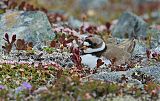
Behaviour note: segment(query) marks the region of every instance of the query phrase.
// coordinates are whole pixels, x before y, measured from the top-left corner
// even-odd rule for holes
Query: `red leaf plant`
[[[18,5],[19,10],[33,11],[38,11],[39,10],[44,12],[45,13],[49,12],[48,11],[47,9],[42,7],[42,8],[35,7],[35,6],[24,1],[23,0],[19,6]]]
[[[156,52],[153,52],[152,54],[152,58],[156,60],[156,61],[160,61],[160,53]]]
[[[105,63],[100,59],[98,59],[97,62],[97,66],[96,67],[98,68]]]
[[[52,40],[50,44],[50,47],[56,47],[56,41],[54,40]]]
[[[72,42],[74,39],[72,38],[66,38],[65,34],[61,34],[63,35],[59,38],[59,42],[64,46],[62,47],[67,47],[67,44]]]
[[[71,51],[72,55],[71,56],[72,60],[75,64],[78,69],[81,70],[83,68],[81,62],[82,60],[80,56],[80,52],[78,48],[75,48],[71,47]]]
[[[3,1],[4,3],[7,7],[7,8],[11,9],[15,9],[18,4],[17,3],[15,0],[7,0]]]
[[[67,17],[65,15],[57,13],[52,13],[54,14],[48,14],[48,18],[51,23],[55,23],[59,21],[63,21],[67,20]],[[42,8],[42,10],[43,10],[43,9]]]
[[[25,40],[23,39],[17,39],[16,44],[16,49],[19,50],[32,50],[33,44],[32,42],[25,42]]]
[[[74,37],[70,36],[65,36],[67,35],[63,34],[59,36],[58,37],[57,39],[53,39],[50,43],[50,47],[54,47],[63,49],[64,47],[68,47],[67,44],[71,43],[74,39]]]
[[[110,32],[111,23],[110,22],[106,22],[105,25],[107,29],[107,33],[111,33]]]
[[[97,27],[95,26],[88,26],[90,27],[86,28],[86,32],[90,33],[91,34],[96,34],[97,32]]]
[[[6,42],[4,46],[1,47],[6,50],[4,51],[9,54],[11,51],[13,45],[16,40],[16,35],[13,35],[12,38],[11,42],[10,42],[8,33],[6,33],[4,38],[3,38]]]
[[[146,51],[147,58],[150,59],[151,52],[148,48]]]
[[[8,9],[13,9],[18,8],[18,10],[31,11],[39,11],[37,10],[42,11],[45,13],[49,12],[48,11],[47,9],[42,7],[42,8],[36,7],[32,4],[26,2],[28,1],[24,1],[22,0],[22,2],[20,2],[20,4],[15,0],[5,0],[3,1],[5,5],[6,5]]]

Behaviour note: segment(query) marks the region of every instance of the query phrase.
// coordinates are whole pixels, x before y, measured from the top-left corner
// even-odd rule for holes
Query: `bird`
[[[86,38],[83,43],[82,47],[80,49],[82,50],[82,54],[83,56],[86,55],[91,54],[92,56],[96,56],[96,57],[108,59],[112,62],[114,59],[114,65],[119,65],[124,64],[130,60],[132,53],[135,47],[135,39],[126,39],[120,43],[117,43],[113,37],[103,40],[105,39],[103,39],[99,36],[89,36],[91,37],[86,37]]]
[[[99,57],[100,55],[101,57],[101,53],[103,53],[106,49],[107,48],[105,42],[99,37],[101,36],[96,36],[98,35],[94,36],[91,36],[87,37],[84,39],[82,47],[79,49],[81,49],[83,54],[92,54],[90,53],[94,54],[94,55]]]

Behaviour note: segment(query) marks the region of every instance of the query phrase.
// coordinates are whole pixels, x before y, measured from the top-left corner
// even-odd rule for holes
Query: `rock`
[[[123,71],[111,72],[103,72],[90,75],[91,78],[105,81],[118,82],[120,80],[121,80],[122,75],[126,75],[124,76],[127,77],[129,79],[129,83],[132,83],[137,84],[141,86],[141,82],[138,80],[131,77],[133,76],[131,76],[134,72],[139,71],[142,73],[146,74],[153,77],[154,79],[154,81],[159,82],[160,82],[160,69],[159,67],[160,65],[153,65],[155,66],[150,66],[139,68],[134,68],[127,71]]]
[[[132,73],[136,71],[140,71],[141,72],[149,75],[154,77],[156,80],[160,79],[160,67],[159,69],[160,65],[160,64],[156,65],[150,66],[139,68],[135,68],[128,71],[127,71],[126,75],[129,76],[131,76]]]
[[[142,99],[138,98],[134,98],[133,96],[129,95],[126,95],[122,96],[116,96],[113,98],[112,96],[112,99],[107,98],[106,100],[111,101],[137,101]]]
[[[121,17],[120,17],[116,26],[115,27],[114,29],[113,27],[112,34],[112,35],[116,37],[123,38],[127,36],[130,38],[134,36],[135,37],[146,36],[147,27],[148,27],[147,23],[142,20],[141,18],[134,14],[130,12],[124,12]]]
[[[132,53],[132,56],[144,56],[142,55],[146,54],[147,47],[146,46],[144,42],[137,40],[136,39],[136,44],[134,49]]]
[[[67,52],[60,52],[56,51],[58,52],[54,52],[50,55],[52,56],[45,55],[46,57],[50,57],[50,61],[49,62],[53,61],[60,65],[61,66],[66,68],[70,68],[73,67],[74,64],[71,58],[71,54]],[[46,62],[45,60],[44,62]]]
[[[121,79],[124,74],[126,78],[127,76],[128,80],[128,83],[134,84],[135,85],[142,86],[142,83],[139,81],[135,79],[133,79],[132,80],[131,75],[126,74],[129,72],[125,71],[119,71],[115,72],[103,72],[90,75],[91,78],[98,80],[106,81],[111,82],[121,82]]]
[[[152,52],[160,53],[160,45],[156,47],[157,48],[152,49]]]
[[[120,77],[121,78],[123,74],[127,74],[124,72],[102,72],[100,73],[92,74],[90,77],[95,79],[107,81],[114,82],[118,82],[119,79],[120,81]]]
[[[33,45],[36,46],[40,46],[42,45],[44,41],[48,40],[52,40],[55,36],[51,29],[52,29],[47,17],[43,12],[39,11],[7,11],[7,12],[1,15],[0,16],[0,43],[4,44],[3,36],[4,38],[4,33],[8,33],[10,37],[14,34],[16,34],[17,38],[23,39],[28,42],[33,42]],[[1,51],[1,47],[0,45],[0,49]]]
[[[151,35],[151,48],[154,48],[158,46],[159,44],[160,46],[160,28],[159,30],[158,26],[153,26],[155,25],[151,26],[151,27],[152,28],[148,29],[148,33],[152,34]]]

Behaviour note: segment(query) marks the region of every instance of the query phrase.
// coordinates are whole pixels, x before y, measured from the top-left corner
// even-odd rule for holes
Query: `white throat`
[[[91,49],[93,48],[87,48],[85,51],[84,49],[84,53],[92,53],[101,51],[105,49],[105,47],[106,47],[104,42],[103,42],[101,47],[99,48]]]

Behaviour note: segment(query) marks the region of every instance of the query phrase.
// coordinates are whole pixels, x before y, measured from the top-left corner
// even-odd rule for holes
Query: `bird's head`
[[[99,52],[103,51],[106,47],[105,42],[98,36],[89,36],[91,37],[86,37],[81,47],[80,48],[83,52],[84,54],[93,53]]]

